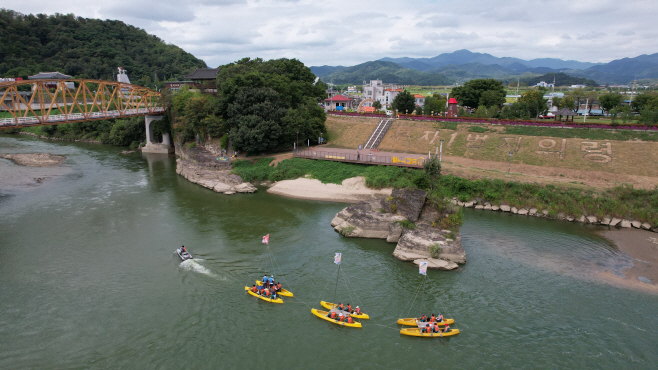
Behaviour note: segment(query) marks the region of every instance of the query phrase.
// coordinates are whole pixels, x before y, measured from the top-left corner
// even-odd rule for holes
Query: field
[[[443,156],[444,168],[450,173],[468,178],[497,178],[525,182],[536,182],[550,184],[567,184],[584,187],[609,188],[622,184],[629,184],[642,189],[654,189],[658,184],[658,133],[630,132],[619,132],[603,130],[491,126],[460,124],[438,124],[436,128],[432,123],[396,120],[379,147],[380,151],[419,153],[436,153],[443,139]],[[378,119],[337,117],[330,116],[327,120],[330,147],[356,148],[365,142],[378,123]],[[506,174],[511,162],[510,175]]]

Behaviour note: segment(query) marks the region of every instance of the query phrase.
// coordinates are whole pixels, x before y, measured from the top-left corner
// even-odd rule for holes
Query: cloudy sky
[[[658,30],[655,26],[658,13],[658,2],[629,0],[528,0],[506,1],[476,0],[358,0],[354,1],[268,0],[107,0],[100,1],[46,0],[14,1],[0,0],[0,6],[23,13],[73,13],[78,16],[105,19],[116,19],[144,29],[169,43],[177,45],[205,61],[212,68],[244,57],[281,58],[298,58],[307,65],[353,65],[385,57],[432,57],[442,53],[465,49],[476,52],[527,59],[550,57],[591,62],[606,62],[616,59],[658,52]]]

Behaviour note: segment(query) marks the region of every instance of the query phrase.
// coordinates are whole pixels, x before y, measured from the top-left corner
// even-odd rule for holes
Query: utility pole
[[[583,123],[587,122],[586,121],[587,114],[588,114],[587,110],[588,106],[588,99],[587,97],[585,111],[583,115],[584,117]]]
[[[442,138],[440,141],[440,147],[439,154],[440,164],[442,160],[442,145],[444,141]]]
[[[511,161],[513,154],[513,153],[511,150],[509,153],[509,160],[508,175],[510,174],[511,170]]]
[[[518,102],[519,89],[520,79],[517,79],[517,86],[515,102]]]

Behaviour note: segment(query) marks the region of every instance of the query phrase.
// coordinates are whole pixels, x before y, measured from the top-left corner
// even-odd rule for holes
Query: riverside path
[[[324,160],[363,164],[382,165],[387,165],[403,167],[422,168],[423,164],[428,157],[427,155],[404,153],[382,152],[374,150],[365,149],[357,150],[352,149],[330,148],[317,146],[304,149],[298,149],[293,151],[293,156],[300,158]]]

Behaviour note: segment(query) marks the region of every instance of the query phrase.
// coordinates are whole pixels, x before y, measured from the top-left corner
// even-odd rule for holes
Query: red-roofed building
[[[449,98],[448,103],[448,110],[446,114],[447,117],[457,117],[458,109],[457,107],[458,103],[456,99],[454,98]]]
[[[336,95],[330,98],[325,99],[325,107],[330,110],[342,110],[352,108],[353,104],[353,100],[349,98],[342,95]]]
[[[414,95],[416,107],[417,106],[423,107],[425,102],[425,96],[417,94]]]

